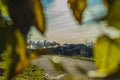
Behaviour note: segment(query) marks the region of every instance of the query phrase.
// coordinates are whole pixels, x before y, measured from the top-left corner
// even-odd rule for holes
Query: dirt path
[[[86,71],[95,69],[93,63],[94,62],[88,61],[87,61],[76,59],[61,57],[57,57],[57,60],[61,63],[65,70],[65,72],[68,72],[66,73],[61,73],[61,71],[56,70],[55,67],[54,68],[52,61],[51,63],[51,59],[53,59],[53,56],[41,56],[40,58],[33,61],[31,62],[34,64],[40,66],[43,70],[44,68],[45,73],[49,74],[47,75],[54,77],[62,75],[60,74],[64,75],[68,73],[74,76],[86,76]],[[86,80],[88,80],[87,78]]]
[[[58,78],[61,78],[65,76],[65,75],[69,75],[68,74],[76,77],[76,80],[80,80],[81,77],[82,79],[83,80],[104,80],[99,78],[100,79],[90,78],[89,78],[86,73],[87,71],[91,70],[95,70],[94,63],[92,61],[88,61],[77,59],[75,59],[63,57],[54,56],[46,55],[45,56],[41,56],[40,58],[33,61],[31,62],[34,64],[40,66],[40,68],[44,69],[46,75],[50,77],[51,79],[49,80],[63,80]],[[56,69],[55,65],[59,62],[61,64],[64,69]],[[106,80],[112,80],[112,79],[108,77],[109,78],[103,79]],[[115,79],[114,77],[113,80],[120,80],[120,78]],[[56,60],[56,63],[51,62],[53,61],[55,62]]]

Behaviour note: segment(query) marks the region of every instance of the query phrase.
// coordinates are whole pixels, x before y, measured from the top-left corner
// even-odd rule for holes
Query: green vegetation
[[[25,70],[22,74],[18,75],[17,80],[44,80],[43,77],[44,76],[43,72],[38,66],[34,65],[30,65],[29,67],[25,69]]]
[[[19,80],[44,80],[44,76],[43,78],[44,74],[43,70],[38,67],[39,66],[34,65],[30,64],[32,65],[28,65],[30,66],[24,70],[23,73],[20,74],[14,79]],[[5,68],[4,63],[0,63],[0,68],[4,68],[4,66]],[[5,80],[5,77],[4,76],[0,76],[0,80]]]

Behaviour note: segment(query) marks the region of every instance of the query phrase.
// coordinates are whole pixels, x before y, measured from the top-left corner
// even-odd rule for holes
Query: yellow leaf
[[[97,42],[96,42],[94,50],[94,54],[95,64],[98,69],[99,72],[104,73],[111,74],[115,72],[117,70],[119,62],[120,62],[120,53],[119,55],[120,49],[120,38],[114,39],[110,39],[110,38],[106,36],[101,36],[103,37],[98,38]]]
[[[9,14],[7,6],[4,4],[3,4],[2,0],[0,0],[0,9],[4,14],[8,15]]]
[[[86,6],[86,0],[68,0],[68,5],[69,3],[70,9],[71,9],[76,20],[80,23],[81,23],[82,19],[82,14]]]
[[[45,31],[45,20],[42,6],[41,0],[32,0],[33,4],[33,9],[35,16],[35,21],[36,27],[43,35]]]
[[[6,42],[7,44],[5,52],[6,56],[5,60],[6,64],[6,72],[7,70],[6,78],[9,80],[10,80],[20,73],[28,66],[30,61],[29,60],[26,54],[26,44],[24,39],[19,30],[15,30],[15,32],[11,32],[10,36],[8,36],[12,38],[9,38],[8,42]]]
[[[18,58],[19,58],[17,64],[16,69],[16,73],[18,73],[22,71],[23,70],[28,66],[29,62],[28,58],[26,54],[26,46],[27,48],[25,41],[23,37],[19,31],[20,30],[16,30],[15,33],[16,37],[17,41],[16,39],[17,42],[16,47],[16,52],[15,50],[16,54],[17,55],[18,55]],[[16,57],[17,57],[17,56],[16,56]]]
[[[11,0],[5,0],[7,1],[1,0],[5,3],[6,7],[7,8],[8,8],[9,13],[15,27],[16,27],[20,30],[23,35],[24,36],[26,37],[29,30],[32,25],[35,25],[38,30],[43,34],[45,31],[45,20],[43,11],[41,1],[39,0],[24,0],[26,1],[21,0],[17,1],[19,0],[9,1]]]

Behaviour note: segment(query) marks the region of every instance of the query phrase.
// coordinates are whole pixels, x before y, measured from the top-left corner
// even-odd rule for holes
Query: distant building
[[[78,55],[86,57],[92,56],[92,55],[93,51],[92,53],[93,49],[92,51],[93,47],[93,44],[86,45],[84,44],[65,44],[61,45],[58,43],[54,41],[49,41],[45,40],[41,42],[42,41],[32,41],[32,40],[28,42],[28,48],[31,49],[44,48],[48,48],[51,52],[51,53],[55,54],[59,54],[69,56]]]

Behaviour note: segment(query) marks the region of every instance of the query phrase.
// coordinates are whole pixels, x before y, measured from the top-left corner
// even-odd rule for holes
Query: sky
[[[96,38],[100,33],[99,29],[100,25],[99,23],[96,23],[96,20],[98,20],[105,16],[107,12],[107,11],[104,5],[103,5],[101,0],[88,0],[87,3],[87,7],[84,12],[83,19],[83,21],[84,25],[82,25],[78,24],[76,20],[74,18],[71,11],[68,6],[67,4],[67,0],[42,0],[42,2],[44,6],[44,10],[46,18],[47,24],[46,38],[42,37],[42,36],[33,26],[29,32],[33,34],[32,39],[35,40],[41,40],[45,39],[55,41],[62,43],[81,43],[86,42],[86,40],[90,41],[94,41]]]

